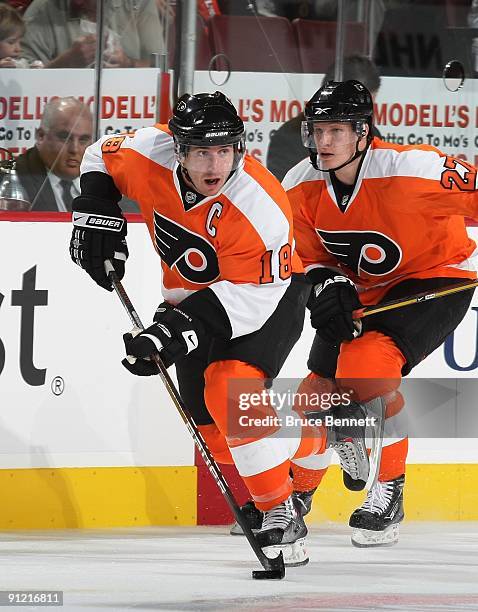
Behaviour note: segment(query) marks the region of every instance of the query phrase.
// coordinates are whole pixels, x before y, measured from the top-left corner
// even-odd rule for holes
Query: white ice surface
[[[260,569],[244,537],[229,536],[226,528],[148,528],[96,531],[0,532],[0,590],[64,590],[64,608],[35,608],[41,610],[57,610],[117,611],[126,609],[173,611],[205,610],[294,611],[307,610],[361,612],[375,610],[412,612],[478,610],[478,523],[458,523],[407,523],[402,525],[399,545],[381,549],[356,549],[351,546],[349,529],[343,525],[326,525],[313,528],[308,539],[308,548],[311,560],[306,567],[288,569],[283,581],[257,581],[251,579],[251,569]],[[32,608],[14,607],[1,609],[23,610]]]

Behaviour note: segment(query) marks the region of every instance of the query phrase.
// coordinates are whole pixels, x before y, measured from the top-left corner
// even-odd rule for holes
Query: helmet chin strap
[[[318,167],[317,162],[318,153],[314,152],[311,156],[311,161],[314,168],[322,172],[334,172],[341,169],[360,157],[364,156],[370,145],[370,142],[367,143],[367,145],[363,151],[359,151],[358,147],[360,140],[361,142],[362,137],[359,137],[356,144],[356,148],[355,152],[350,159],[338,166],[333,168],[327,169],[323,169]]]
[[[196,191],[196,192],[200,193],[199,189],[197,187],[191,177],[186,167],[181,164],[181,170],[185,178],[189,181]]]

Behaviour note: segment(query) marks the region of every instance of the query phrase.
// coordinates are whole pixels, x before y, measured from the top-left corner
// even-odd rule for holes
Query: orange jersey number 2
[[[475,190],[476,174],[476,169],[469,164],[461,160],[447,156],[444,165],[445,169],[441,176],[441,185],[446,189],[452,189],[454,185],[461,191],[471,191]]]

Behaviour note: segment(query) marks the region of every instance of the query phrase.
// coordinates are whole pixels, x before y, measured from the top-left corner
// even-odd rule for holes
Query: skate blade
[[[286,567],[295,567],[305,565],[310,561],[305,546],[305,538],[300,538],[296,542],[289,544],[277,545],[265,547],[262,549],[265,555],[269,558],[276,558],[281,552],[283,553],[284,563]]]
[[[369,471],[365,486],[368,491],[376,484],[379,474],[383,441],[385,417],[385,405],[383,399],[380,397],[367,403],[367,416],[375,418],[375,425],[368,428],[367,443],[367,447],[370,448],[369,461]]]
[[[376,531],[364,529],[354,529],[352,533],[351,540],[353,546],[360,548],[392,546],[398,542],[399,534],[399,524],[392,524],[383,531]]]

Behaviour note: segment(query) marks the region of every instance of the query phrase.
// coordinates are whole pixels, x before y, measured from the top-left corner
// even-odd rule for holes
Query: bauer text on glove
[[[127,233],[126,220],[123,216],[120,207],[114,202],[93,197],[81,195],[73,201],[73,230],[69,249],[72,260],[87,272],[96,283],[111,292],[112,288],[104,268],[104,263],[107,259],[111,261],[120,280],[124,277],[125,263],[128,256],[128,251],[125,238]]]

